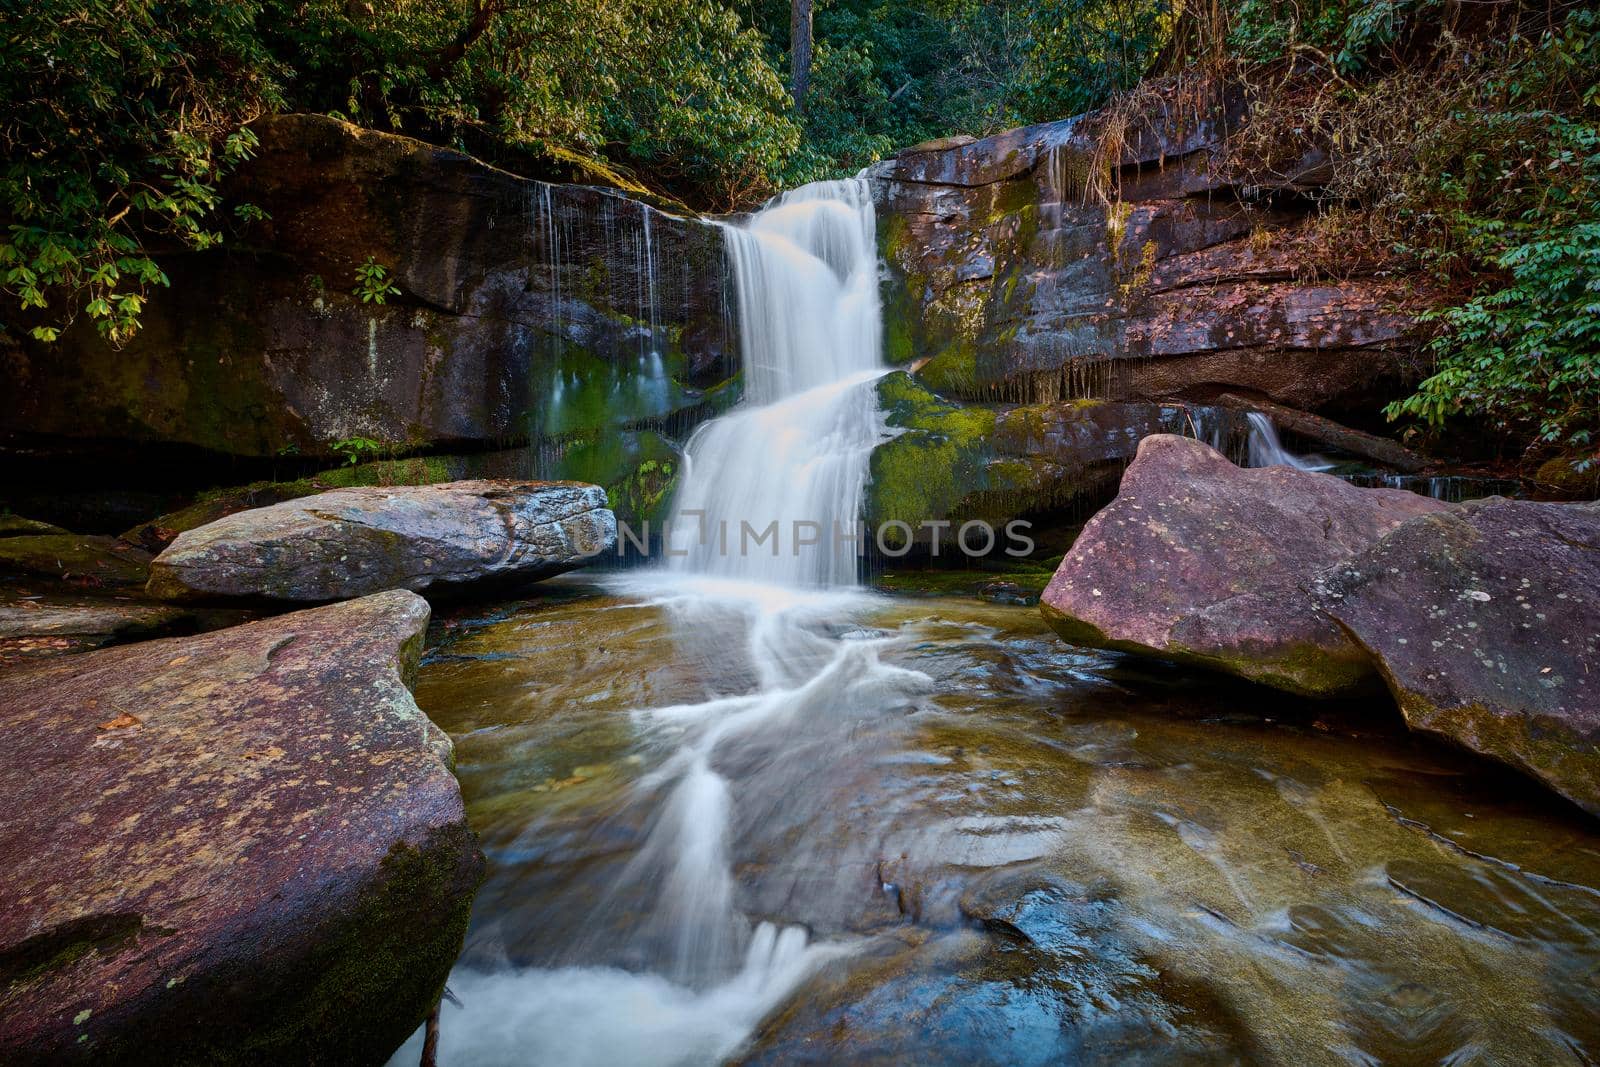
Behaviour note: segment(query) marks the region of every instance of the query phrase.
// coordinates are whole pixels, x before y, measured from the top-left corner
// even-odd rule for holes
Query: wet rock
[[[1592,813],[1600,813],[1600,649],[1600,504],[1553,504],[1490,498],[1409,522],[1321,578],[1315,589],[1319,605],[1376,661],[1411,728],[1434,734],[1527,771]]]
[[[1223,92],[1201,104],[1150,98],[1145,110],[1119,131],[1120,154],[1109,158],[1099,143],[1106,115],[1015,129],[973,143],[920,146],[874,168],[880,195],[880,236],[892,279],[886,293],[890,361],[931,360],[920,373],[943,396],[1030,403],[1067,399],[1150,400],[1235,387],[1299,409],[1368,408],[1404,387],[1413,308],[1427,303],[1427,286],[1372,262],[1343,271],[1337,281],[1306,276],[1309,201],[1293,195],[1315,188],[1331,174],[1325,156],[1312,149],[1273,189],[1237,189],[1224,167],[1228,134],[1242,114],[1242,100]],[[1109,204],[1088,188],[1099,172],[1117,188]]]
[[[149,593],[163,599],[250,598],[297,601],[328,601],[397,587],[410,589],[528,582],[579,566],[615,543],[616,527],[602,488],[581,483],[471,480],[419,487],[381,487],[342,489],[241,512],[182,534],[152,563]]]
[[[181,534],[229,515],[335,489],[368,486],[414,486],[476,478],[518,478],[527,475],[531,460],[525,448],[484,453],[417,457],[350,464],[288,481],[259,481],[240,486],[232,486],[204,493],[193,503],[125,530],[120,536],[123,541],[157,554]]]
[[[0,666],[42,656],[82,651],[117,643],[157,636],[196,622],[193,613],[178,606],[123,599],[36,595],[22,596],[0,595]]]
[[[61,533],[46,533],[0,537],[0,573],[60,580],[88,586],[141,586],[148,577],[150,558],[148,553],[108,536]]]
[[[452,744],[420,711],[408,691],[430,612],[419,596],[394,591],[201,636],[142,643],[30,666],[0,677],[0,794],[6,803],[0,838],[7,902],[0,914],[0,1058],[10,1063],[379,1063],[419,1023],[437,997],[459,948],[483,864],[451,770]]]
[[[1160,434],[1143,440],[1115,501],[1092,519],[1044,592],[1040,609],[1057,632],[1072,643],[1158,656],[1226,672],[1305,695],[1328,696],[1359,690],[1373,678],[1367,654],[1316,608],[1304,587],[1321,571],[1354,555],[1408,519],[1445,509],[1445,504],[1403,491],[1358,489],[1335,477],[1283,467],[1240,469],[1210,447],[1185,438]]]
[[[85,320],[49,347],[22,339],[0,339],[0,357],[17,389],[0,411],[0,429],[14,433],[191,445],[219,454],[269,457],[286,453],[336,458],[335,441],[363,437],[395,451],[499,447],[529,437],[615,430],[642,420],[695,421],[707,412],[706,392],[721,385],[725,402],[737,398],[736,359],[724,321],[722,236],[715,226],[664,212],[613,190],[529,181],[452,150],[314,115],[281,115],[257,121],[260,150],[229,184],[230,199],[259,206],[268,216],[214,252],[169,256],[162,261],[173,285],[150,296],[139,335],[115,350]],[[399,294],[376,306],[353,296],[357,268],[370,256],[388,269]]]
[[[975,532],[968,541],[975,554],[999,558],[1012,544],[1001,529],[1014,518],[1098,505],[1108,499],[1143,437],[1160,433],[1179,433],[1203,423],[1223,427],[1242,418],[1218,408],[1169,404],[1069,401],[998,409],[939,397],[920,379],[899,371],[879,380],[879,398],[892,436],[873,450],[865,511],[869,528],[902,521],[925,539],[930,535],[919,527],[925,521],[950,520],[941,540],[957,547],[961,524],[977,519],[996,529],[996,543],[988,552],[978,551],[985,539]],[[894,552],[904,531],[896,528],[885,533],[885,542]]]

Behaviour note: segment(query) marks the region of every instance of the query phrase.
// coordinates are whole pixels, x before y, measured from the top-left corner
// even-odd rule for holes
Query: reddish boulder
[[[452,743],[417,707],[408,690],[430,612],[415,593],[396,591],[195,637],[154,641],[53,660],[0,676],[0,797],[0,864],[7,898],[0,912],[0,1060],[10,1065],[78,1063],[382,1063],[429,1012],[458,953],[483,863],[451,769]]]
[[[1444,504],[1406,491],[1360,489],[1332,476],[1282,467],[1240,469],[1210,447],[1188,438],[1160,434],[1145,438],[1123,478],[1118,498],[1090,521],[1042,595],[1041,610],[1054,628],[1072,643],[1145,654],[1216,669],[1307,696],[1331,696],[1355,691],[1375,681],[1369,657],[1317,608],[1305,588],[1321,571],[1352,556],[1407,520],[1446,508]]]
[[[1319,604],[1376,662],[1412,729],[1431,733],[1526,771],[1594,814],[1600,815],[1600,570],[1600,503],[1558,504],[1488,498],[1410,521],[1322,577],[1314,587]]]

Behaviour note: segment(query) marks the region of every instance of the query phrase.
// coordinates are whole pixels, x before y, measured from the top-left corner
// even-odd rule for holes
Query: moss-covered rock
[[[0,514],[0,538],[60,534],[66,534],[70,532],[59,526],[13,514]]]
[[[1108,498],[1142,439],[1153,434],[1191,431],[1197,423],[1222,417],[1216,409],[1156,404],[1073,401],[1011,407],[944,400],[922,384],[921,377],[895,372],[879,380],[879,399],[891,437],[873,451],[865,509],[867,521],[874,529],[890,521],[904,522],[915,530],[925,521],[949,521],[952,527],[942,531],[946,544],[954,539],[961,523],[980,519],[998,530],[1014,519],[1071,514],[1080,523],[1089,509]],[[887,531],[883,542],[892,549],[900,547],[898,528]]]
[[[1308,236],[1308,200],[1290,197],[1245,206],[1213,164],[1243,103],[1229,96],[1200,121],[1176,120],[1194,109],[1153,98],[1148,113],[1126,116],[1113,154],[1101,150],[1102,116],[1016,129],[967,144],[919,147],[873,169],[881,184],[880,230],[890,275],[885,304],[891,362],[926,360],[924,379],[945,397],[1030,404],[1066,399],[1150,400],[1233,386],[1307,410],[1330,405],[1379,407],[1405,390],[1414,310],[1427,304],[1431,291],[1424,279],[1398,277],[1372,264],[1331,281],[1306,276],[1302,243]],[[1323,166],[1285,180],[1284,189],[1302,193],[1329,173]]]
[[[147,552],[108,536],[57,533],[0,537],[0,573],[61,580],[94,586],[140,586],[148,576],[150,557]]]
[[[725,320],[722,232],[701,220],[675,215],[611,190],[527,181],[456,152],[318,116],[289,114],[259,121],[260,152],[229,187],[230,196],[261,206],[270,215],[222,251],[163,259],[173,285],[152,295],[138,336],[113,350],[85,320],[50,347],[10,335],[0,341],[0,363],[18,389],[0,412],[0,429],[20,433],[182,444],[240,456],[335,456],[340,439],[367,438],[396,453],[505,445],[536,434],[692,417],[704,392],[731,378],[736,360]],[[379,307],[352,296],[356,269],[370,257],[389,268],[400,293]]]

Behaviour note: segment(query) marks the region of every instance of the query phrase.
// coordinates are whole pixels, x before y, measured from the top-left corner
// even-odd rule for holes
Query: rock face
[[[615,544],[616,524],[601,487],[586,484],[476,480],[415,487],[341,489],[240,512],[179,535],[152,563],[148,593],[164,599],[251,598],[311,602],[353,597],[391,588],[413,589],[531,581],[578,566]]]
[[[1423,295],[1416,280],[1359,270],[1336,281],[1307,276],[1308,254],[1298,245],[1310,214],[1297,195],[1326,177],[1326,159],[1307,158],[1270,189],[1238,189],[1220,164],[1229,132],[1244,117],[1243,101],[1225,97],[1201,109],[1167,100],[1134,119],[1117,153],[1099,151],[1105,115],[1017,129],[963,145],[920,147],[874,168],[880,192],[880,233],[894,279],[884,305],[890,317],[889,354],[895,362],[931,358],[919,375],[945,397],[1032,403],[1069,399],[1148,400],[1240,390],[1300,409],[1368,409],[1394,393],[1405,370],[1407,309]],[[1110,203],[1089,188],[1096,172],[1111,192]]]
[[[1306,588],[1320,572],[1363,550],[1406,520],[1444,510],[1448,505],[1401,490],[1358,489],[1332,476],[1279,467],[1240,469],[1207,445],[1181,437],[1160,434],[1142,440],[1115,501],[1091,520],[1042,595],[1041,611],[1068,642],[1141,653],[1216,669],[1308,696],[1329,696],[1354,691],[1373,680],[1368,656],[1333,622],[1317,610]]]
[[[527,439],[589,439],[609,431],[691,422],[737,397],[736,360],[726,329],[721,231],[607,190],[527,181],[461,154],[318,116],[286,115],[257,122],[260,152],[229,187],[230,201],[253,203],[269,214],[221,252],[163,258],[172,288],[152,292],[141,333],[120,351],[109,348],[85,320],[48,348],[25,340],[0,345],[0,367],[17,389],[0,410],[0,432],[179,444],[236,456],[334,456],[332,442],[361,436],[393,450],[504,445]],[[354,297],[355,271],[369,257],[390,269],[398,293],[379,306]]]
[[[1600,815],[1600,553],[1600,504],[1552,504],[1490,498],[1410,521],[1326,575],[1315,585],[1319,604],[1375,660],[1411,727],[1440,736],[1529,772],[1592,813]]]
[[[0,916],[0,1058],[9,1064],[112,1063],[381,1063],[429,1011],[459,950],[483,863],[451,771],[452,743],[418,709],[407,688],[422,647],[429,607],[411,592],[395,591],[196,637],[162,640],[55,660],[0,676],[0,791],[8,800],[0,825],[0,858],[8,898]]]

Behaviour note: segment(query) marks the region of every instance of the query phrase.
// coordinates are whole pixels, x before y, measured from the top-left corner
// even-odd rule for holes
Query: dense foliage
[[[1564,450],[1582,467],[1594,465],[1600,424],[1600,16],[1591,4],[1529,6],[1507,2],[1464,7],[1433,0],[1386,0],[1373,4],[1330,0],[1287,9],[1263,0],[1243,0],[1222,30],[1225,77],[1253,92],[1249,126],[1236,141],[1235,162],[1246,176],[1302,154],[1308,140],[1329,147],[1335,167],[1325,200],[1323,245],[1333,253],[1381,257],[1434,273],[1447,301],[1423,316],[1432,369],[1415,394],[1389,406],[1389,415],[1437,427],[1458,416],[1480,417],[1513,439]]]
[[[82,310],[115,342],[136,330],[145,288],[166,281],[152,253],[166,245],[206,248],[221,240],[217,181],[226,170],[248,156],[255,140],[241,124],[278,102],[268,57],[253,31],[253,6],[222,0],[189,0],[178,19],[142,3],[33,0],[10,6],[0,46],[0,76],[4,110],[0,114],[0,222],[0,281],[20,312],[31,311],[34,335],[52,340],[60,324]]]

